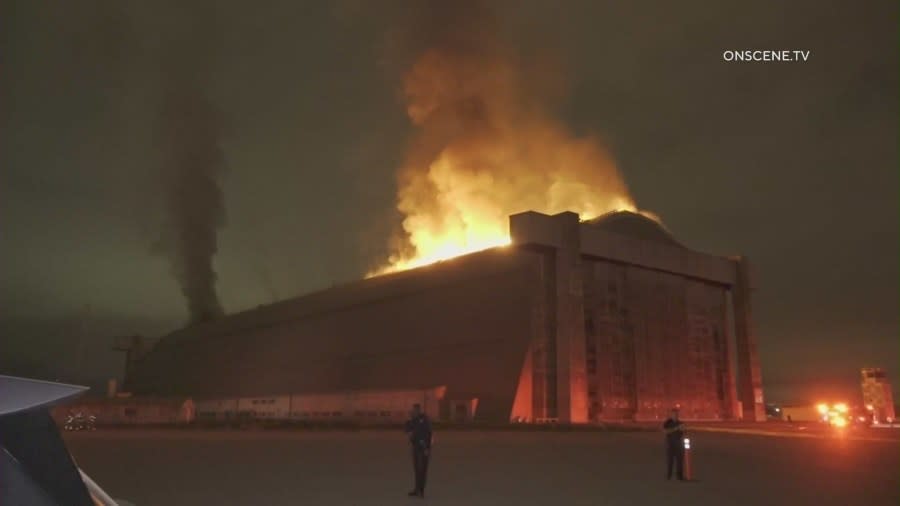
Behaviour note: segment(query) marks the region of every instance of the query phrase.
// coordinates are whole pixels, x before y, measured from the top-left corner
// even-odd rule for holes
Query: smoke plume
[[[217,279],[213,264],[218,245],[218,232],[225,224],[224,199],[220,184],[225,168],[225,160],[220,144],[222,118],[208,96],[210,83],[209,73],[210,51],[205,47],[210,35],[209,30],[200,30],[189,22],[184,30],[177,33],[169,50],[164,54],[162,64],[162,93],[157,133],[162,162],[159,172],[164,193],[165,219],[156,249],[167,257],[171,270],[187,302],[191,324],[219,317],[223,312],[215,287]],[[187,15],[182,21],[192,21],[201,17]]]
[[[529,210],[549,213],[576,211],[584,220],[612,210],[636,209],[612,157],[595,138],[576,136],[551,114],[550,96],[540,84],[555,81],[555,76],[519,56],[501,38],[502,28],[482,1],[434,2],[419,10],[405,43],[414,48],[412,62],[404,72],[402,89],[408,116],[415,129],[403,165],[398,172],[397,207],[404,217],[401,245],[377,274],[422,265],[460,254],[509,243],[508,215]]]

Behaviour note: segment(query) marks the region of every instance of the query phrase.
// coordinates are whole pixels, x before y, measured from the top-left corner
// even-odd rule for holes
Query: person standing
[[[676,469],[676,475],[678,480],[684,481],[684,449],[683,442],[685,427],[683,423],[679,420],[679,412],[677,408],[671,410],[670,417],[664,421],[663,428],[665,433],[666,441],[667,475],[667,481],[672,478],[673,464]]]
[[[408,434],[412,449],[415,479],[415,488],[407,495],[412,496],[424,497],[424,493],[432,441],[432,430],[430,421],[426,414],[423,412],[420,404],[414,404],[412,409],[411,418],[405,423],[405,432]]]

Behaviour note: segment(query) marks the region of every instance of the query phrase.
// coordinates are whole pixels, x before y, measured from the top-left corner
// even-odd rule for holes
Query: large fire
[[[445,33],[432,48],[420,54],[403,78],[408,117],[417,129],[398,177],[398,210],[403,214],[404,246],[393,253],[386,265],[372,272],[370,276],[422,266],[452,257],[510,243],[507,218],[512,214],[529,210],[552,214],[573,210],[585,220],[613,210],[637,210],[623,180],[607,150],[593,138],[575,136],[560,122],[551,117],[511,54],[501,48],[490,30],[480,30],[467,26]]]

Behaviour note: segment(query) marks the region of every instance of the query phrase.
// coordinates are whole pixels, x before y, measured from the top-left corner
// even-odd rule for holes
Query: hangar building
[[[494,248],[423,267],[358,281],[182,329],[162,338],[149,352],[132,355],[125,386],[137,394],[184,395],[203,400],[275,395],[340,396],[347,392],[440,391],[448,404],[477,406],[474,420],[579,423],[619,420],[660,420],[676,404],[686,420],[765,420],[765,415],[751,306],[753,279],[746,258],[707,255],[685,248],[657,223],[634,212],[613,212],[585,222],[571,211],[551,216],[532,211],[510,216],[511,245]]]

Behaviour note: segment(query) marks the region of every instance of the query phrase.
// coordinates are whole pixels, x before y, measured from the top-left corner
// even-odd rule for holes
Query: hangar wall
[[[476,419],[508,421],[531,339],[534,306],[541,304],[541,294],[537,292],[541,255],[515,248],[499,248],[447,261],[430,267],[367,280],[180,331],[165,338],[137,368],[128,387],[138,393],[189,394],[197,398],[333,392],[373,389],[425,389],[446,384],[448,400],[479,398]]]
[[[131,370],[126,387],[137,393],[190,396],[203,399],[351,392],[363,390],[397,391],[429,389],[445,384],[448,402],[477,400],[476,420],[580,423],[604,420],[657,420],[675,404],[682,406],[684,418],[765,420],[750,298],[754,284],[746,259],[707,255],[685,248],[655,222],[633,213],[613,213],[582,223],[574,212],[551,216],[528,211],[509,217],[513,246],[491,249],[416,269],[365,280],[252,310],[179,331],[167,336]]]

